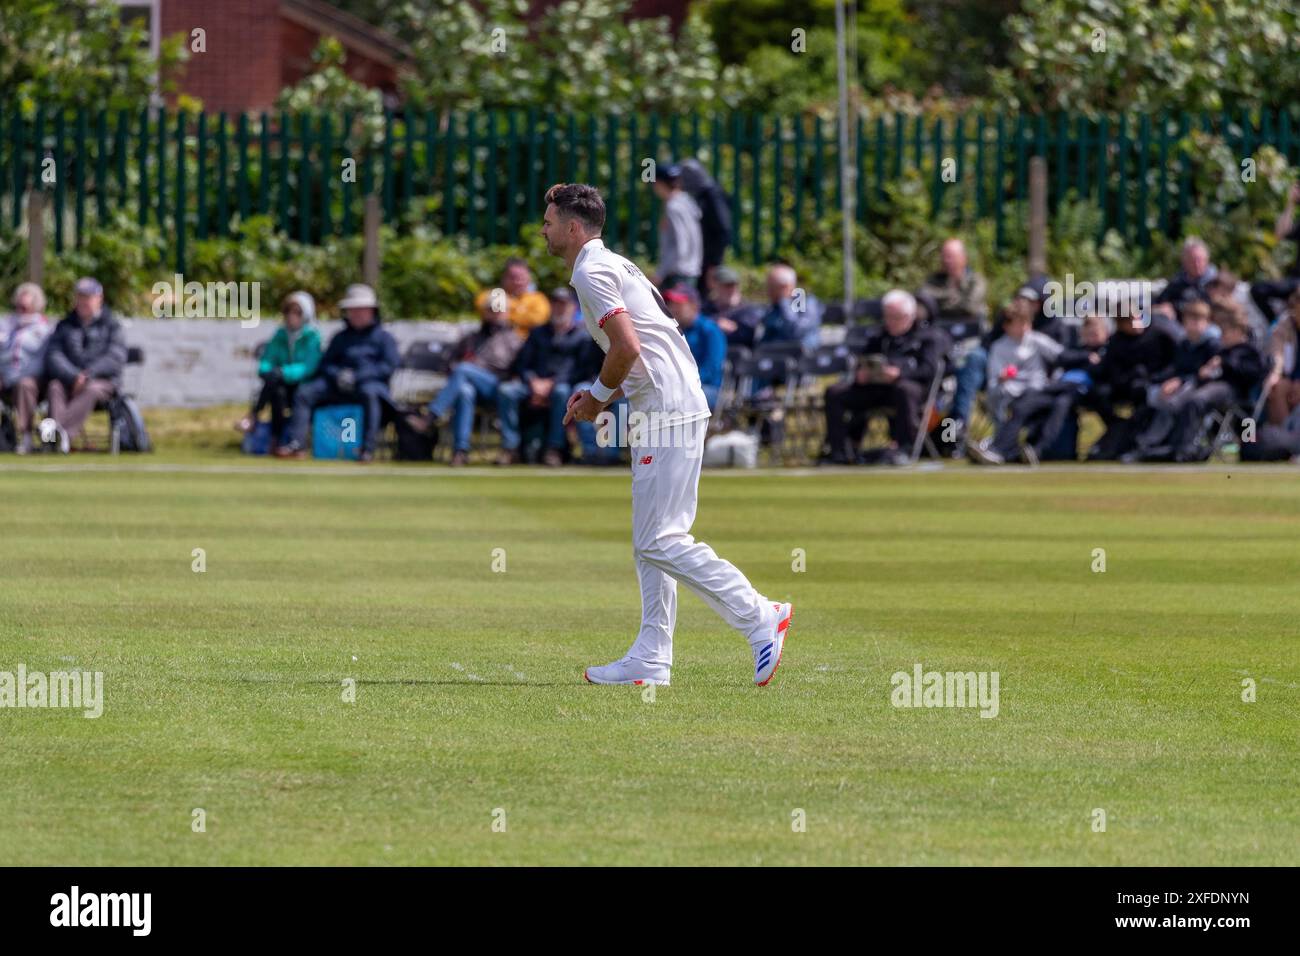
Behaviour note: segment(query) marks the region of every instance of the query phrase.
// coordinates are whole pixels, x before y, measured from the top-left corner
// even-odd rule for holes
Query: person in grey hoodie
[[[0,323],[0,395],[15,408],[16,452],[26,454],[32,449],[31,428],[36,407],[40,397],[46,347],[53,328],[44,314],[46,299],[39,285],[28,282],[18,286],[13,298],[14,312]]]
[[[662,291],[680,285],[697,285],[702,271],[703,255],[702,213],[697,203],[681,186],[682,167],[672,163],[660,169],[653,185],[654,192],[664,205],[659,225],[659,250],[660,262],[654,281]]]

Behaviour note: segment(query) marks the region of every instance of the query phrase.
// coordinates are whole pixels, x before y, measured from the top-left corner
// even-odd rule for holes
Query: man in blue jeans
[[[575,381],[582,371],[590,338],[583,325],[576,321],[577,301],[575,294],[567,287],[559,287],[548,295],[551,310],[549,322],[531,331],[516,359],[515,368],[520,380],[501,383],[497,391],[497,406],[501,424],[502,448],[497,465],[508,465],[518,462],[521,441],[520,424],[520,408],[526,401],[531,408],[548,410],[548,423],[543,463],[550,467],[561,466],[567,442],[564,418]]]
[[[451,417],[454,437],[453,453],[450,464],[457,467],[467,464],[475,409],[479,403],[495,407],[501,381],[509,376],[522,343],[502,303],[501,311],[492,311],[491,299],[485,302],[482,326],[459,342],[452,353],[461,359],[453,368],[447,383],[427,408],[431,419],[408,418],[408,423],[418,431],[427,431]]]

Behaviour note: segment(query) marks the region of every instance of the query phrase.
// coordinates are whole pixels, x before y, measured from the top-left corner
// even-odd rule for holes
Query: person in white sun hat
[[[632,262],[606,248],[601,239],[606,210],[598,190],[586,184],[558,184],[547,190],[543,232],[549,252],[562,258],[572,270],[571,283],[579,299],[588,332],[606,354],[599,375],[589,389],[580,389],[570,397],[565,420],[592,421],[621,395],[627,394],[631,417],[650,423],[638,441],[636,425],[629,428],[632,457],[633,548],[642,597],[642,625],[628,653],[611,664],[586,668],[585,679],[596,684],[669,684],[679,580],[746,639],[753,653],[754,683],[766,686],[779,666],[792,615],[792,604],[772,602],[758,592],[741,571],[689,534],[696,514],[702,450],[709,414],[695,359],[657,289]]]

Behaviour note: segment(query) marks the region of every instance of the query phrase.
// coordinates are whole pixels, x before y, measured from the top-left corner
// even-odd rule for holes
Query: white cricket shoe
[[[759,686],[765,686],[770,682],[782,659],[784,645],[793,616],[793,605],[789,603],[773,604],[775,615],[771,631],[762,639],[758,640],[752,644],[755,666],[754,683]]]
[[[587,668],[584,672],[584,678],[587,682],[595,684],[653,685],[670,686],[670,668],[661,664],[653,664],[626,657],[618,661],[606,665]]]
[[[66,431],[52,418],[46,418],[39,423],[39,432],[42,443],[49,445],[56,444],[60,453],[69,455],[70,447],[70,442]]]

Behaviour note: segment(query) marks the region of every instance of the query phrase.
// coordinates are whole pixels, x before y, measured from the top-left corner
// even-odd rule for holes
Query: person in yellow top
[[[475,299],[475,308],[485,320],[489,320],[490,314],[505,311],[510,322],[521,339],[526,338],[532,329],[548,322],[551,310],[549,301],[545,294],[531,289],[532,275],[526,262],[518,258],[509,258],[505,264],[502,275],[501,285],[494,289],[483,289]]]

